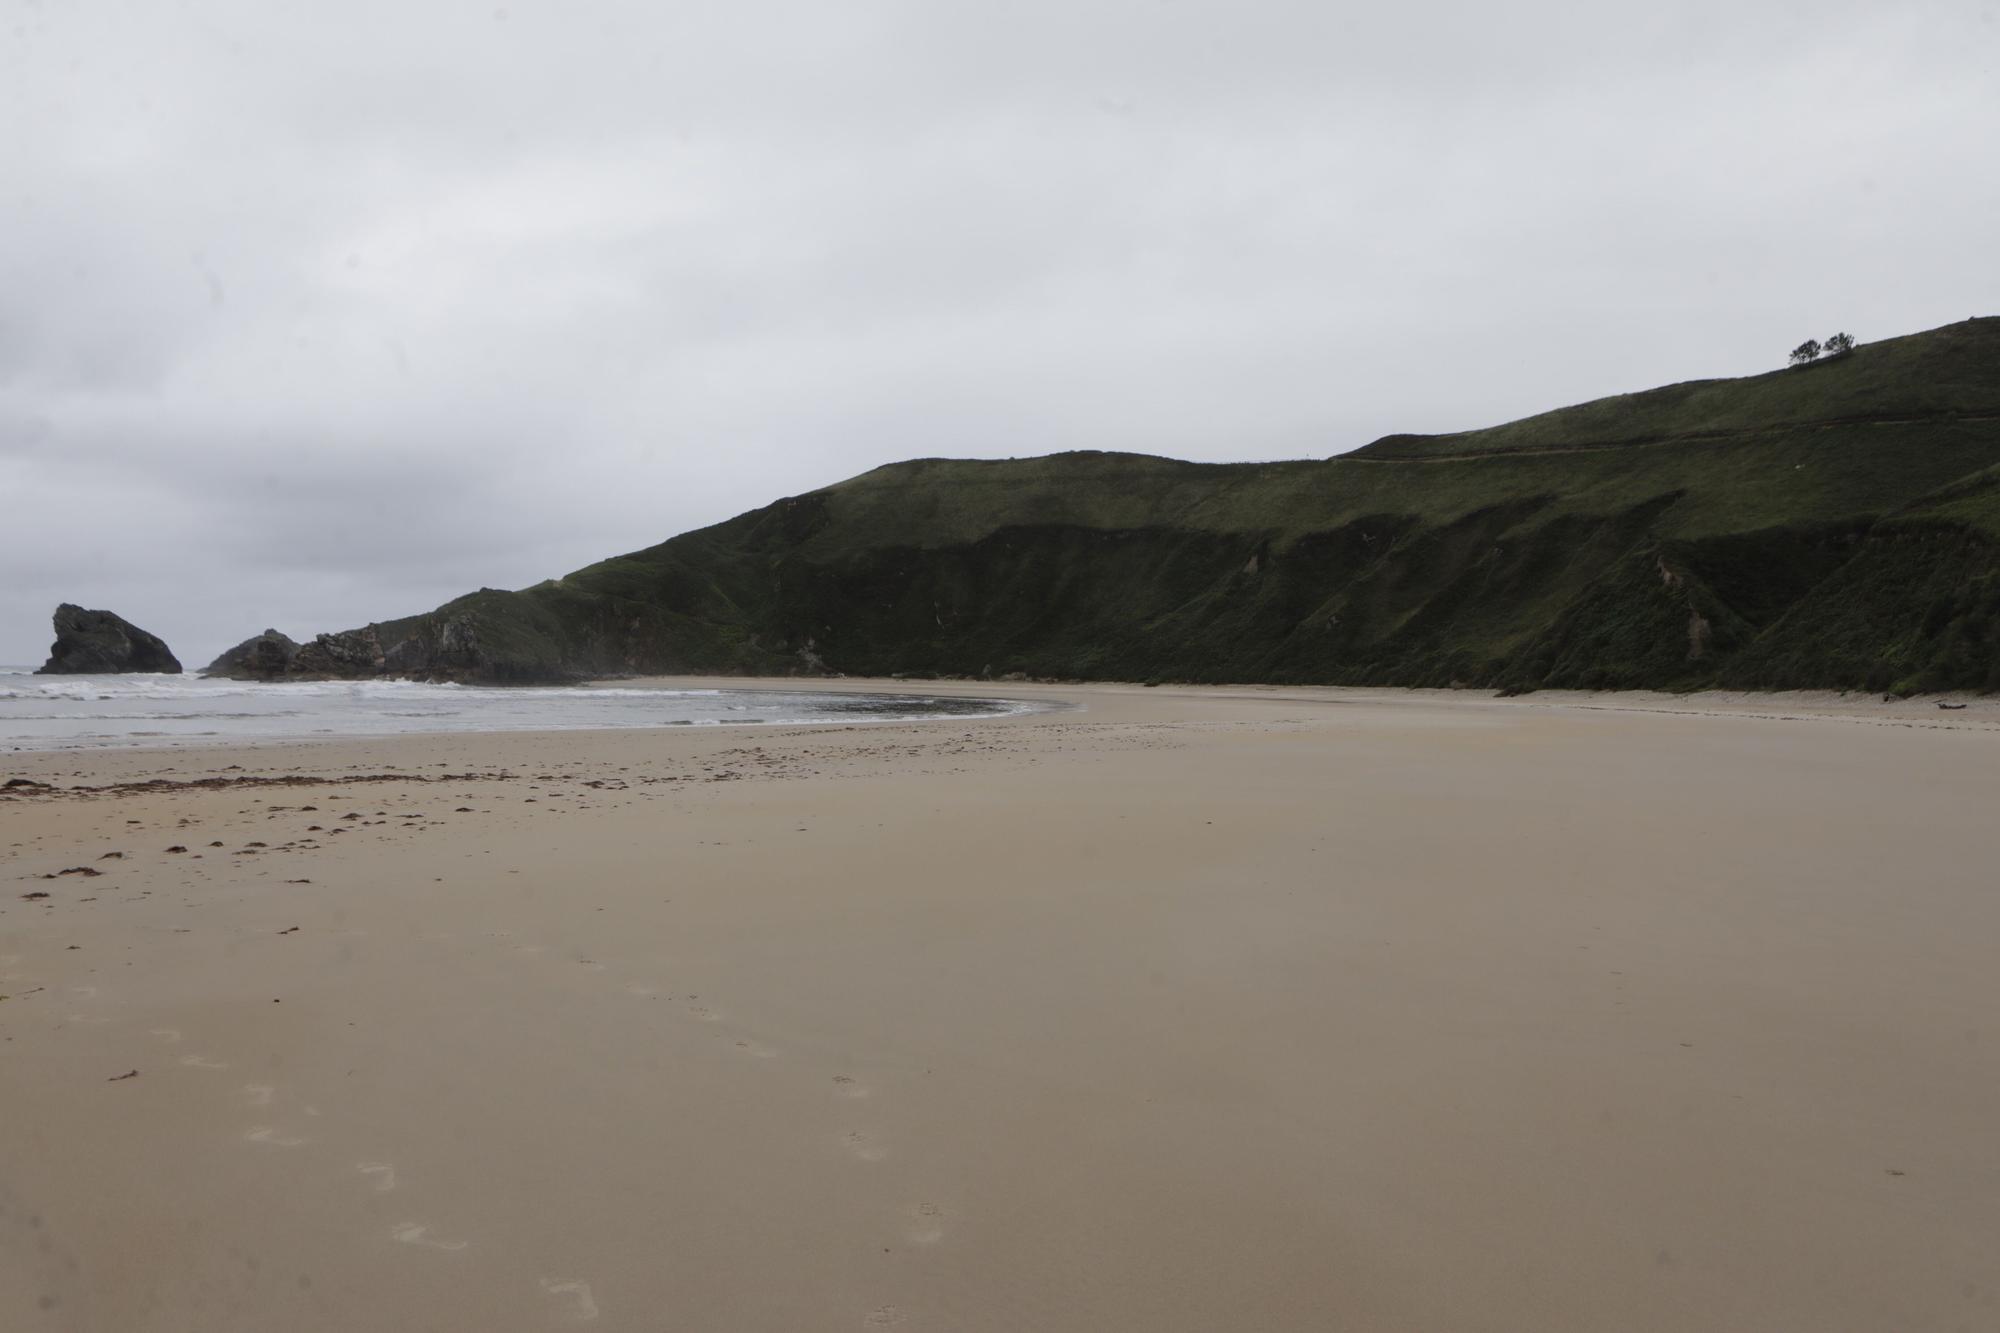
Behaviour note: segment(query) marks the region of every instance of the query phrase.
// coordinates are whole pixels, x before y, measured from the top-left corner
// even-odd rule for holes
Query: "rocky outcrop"
[[[420,631],[397,639],[385,652],[385,667],[390,674],[434,681],[449,681],[481,678],[488,666],[480,641],[475,620],[468,613],[439,616],[422,626]]]
[[[58,607],[52,619],[56,637],[49,660],[37,674],[181,673],[182,667],[164,641],[106,610],[89,610],[66,602]]]
[[[273,628],[226,651],[207,667],[203,674],[238,679],[269,680],[365,679],[388,676],[438,682],[479,680],[506,683],[546,682],[577,677],[535,667],[527,670],[508,660],[495,660],[482,640],[478,619],[469,611],[419,617],[319,635],[301,646]]]
[[[291,661],[288,674],[293,677],[320,678],[356,678],[381,676],[386,670],[385,652],[373,625],[362,629],[319,634],[314,641],[299,648]]]
[[[220,655],[202,671],[203,676],[253,680],[271,680],[286,676],[301,646],[275,629],[268,628],[260,634],[244,641]]]

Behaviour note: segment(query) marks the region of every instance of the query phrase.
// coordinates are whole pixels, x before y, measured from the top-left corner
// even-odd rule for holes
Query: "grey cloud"
[[[998,5],[543,3],[129,3],[0,10],[0,212],[0,660],[38,661],[56,600],[112,605],[197,658],[271,622],[298,634],[422,608],[475,585],[520,585],[902,456],[1124,447],[1216,459],[1332,454],[1393,430],[1453,429],[1674,379],[1761,370],[1802,337],[1845,325],[1866,338],[1995,311],[2000,285],[1987,238],[2000,186],[1986,159],[2000,122],[1992,4],[1353,5],[1096,0]]]

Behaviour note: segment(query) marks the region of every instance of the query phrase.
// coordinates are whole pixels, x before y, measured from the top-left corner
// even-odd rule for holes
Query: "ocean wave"
[[[750,689],[544,686],[540,687],[469,686],[394,680],[258,683],[156,675],[34,678],[31,682],[14,673],[0,690],[0,743],[34,748],[79,744],[189,743],[197,735],[255,742],[310,736],[368,736],[689,726],[849,725],[1011,715],[1039,708],[1019,701],[954,698],[917,692],[882,694],[799,687]]]
[[[300,716],[298,709],[267,712],[223,712],[205,711],[180,713],[160,711],[138,712],[72,712],[52,713],[0,712],[0,721],[166,721],[275,719]],[[405,714],[410,717],[424,714]]]
[[[202,700],[238,697],[372,698],[470,698],[515,699],[553,697],[580,699],[666,699],[714,697],[725,692],[718,689],[673,689],[593,688],[585,686],[535,686],[497,687],[391,679],[262,682],[214,680],[193,676],[135,674],[131,675],[36,678],[33,685],[0,689],[0,700],[31,698],[101,701],[140,699],[163,701]]]

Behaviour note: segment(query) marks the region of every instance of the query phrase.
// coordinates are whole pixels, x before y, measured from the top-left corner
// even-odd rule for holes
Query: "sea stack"
[[[182,667],[164,641],[107,610],[90,610],[64,602],[54,612],[53,625],[56,636],[49,659],[37,674],[181,673]]]

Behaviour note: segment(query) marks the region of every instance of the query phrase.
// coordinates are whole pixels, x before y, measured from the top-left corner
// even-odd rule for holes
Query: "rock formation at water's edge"
[[[37,674],[181,673],[182,667],[163,640],[108,611],[87,609],[63,602],[52,616],[56,638],[48,661]]]
[[[237,679],[268,680],[284,677],[300,649],[298,643],[273,628],[268,628],[262,633],[240,643],[221,654],[202,671],[203,676]]]

